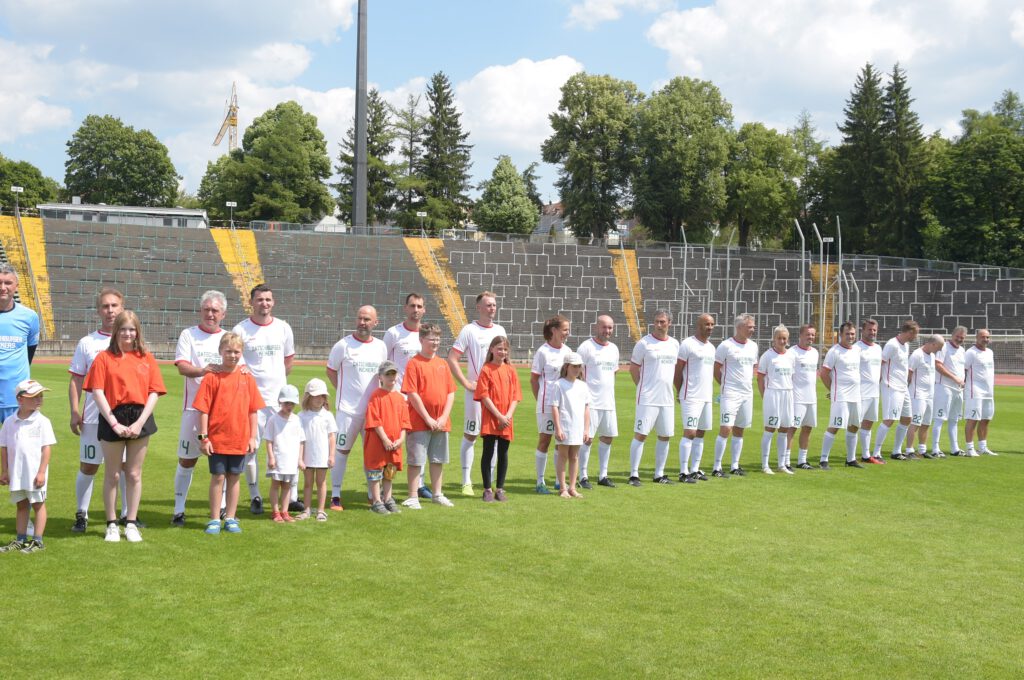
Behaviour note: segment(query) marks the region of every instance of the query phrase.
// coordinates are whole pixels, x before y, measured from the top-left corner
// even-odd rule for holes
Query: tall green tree
[[[500,156],[490,179],[484,183],[482,195],[474,210],[474,219],[483,231],[525,234],[531,233],[536,226],[539,215],[539,208],[531,201],[521,174],[516,169],[508,155]]]
[[[729,220],[737,224],[740,247],[748,247],[753,237],[780,243],[791,230],[792,221],[797,209],[797,180],[802,165],[792,141],[788,136],[769,129],[760,123],[746,123],[740,128],[733,142],[725,172],[727,193],[727,213]]]
[[[536,170],[539,164],[536,162],[532,162],[522,171],[521,178],[526,190],[527,195],[532,203],[540,210],[545,205],[538,189],[537,184],[539,177]]]
[[[390,109],[377,90],[373,89],[368,92],[367,107],[367,220],[369,224],[382,224],[389,218],[396,201],[395,167],[389,160],[393,153],[396,134],[391,124]],[[338,194],[337,202],[344,220],[351,223],[353,208],[353,198],[355,134],[354,126],[349,128],[345,139],[341,144],[336,170],[342,181],[333,185]]]
[[[23,193],[18,194],[17,201],[21,208],[32,208],[41,203],[53,202],[59,199],[60,186],[54,179],[47,177],[34,165],[26,161],[15,161],[7,158],[0,154],[0,204],[5,209],[12,209],[15,204],[15,196],[10,190],[11,186],[19,186],[24,189]]]
[[[884,91],[881,128],[884,142],[884,183],[887,195],[880,221],[881,230],[877,235],[876,252],[899,256],[920,257],[923,253],[923,231],[926,221],[923,207],[927,191],[926,159],[922,129],[918,116],[911,107],[912,101],[905,71],[896,63]]]
[[[448,77],[441,71],[432,76],[426,91],[428,114],[423,133],[422,175],[428,200],[425,208],[432,220],[446,226],[452,226],[462,222],[471,203],[467,194],[469,187],[470,151],[472,146],[467,143],[468,134],[462,130],[461,115],[456,109],[452,87]]]
[[[569,78],[562,87],[558,111],[548,116],[554,133],[542,143],[542,157],[545,162],[560,165],[557,183],[565,214],[577,236],[603,236],[612,229],[630,197],[630,184],[635,166],[637,104],[644,98],[634,83],[616,79],[610,76],[578,73]]]
[[[108,115],[102,116],[88,115],[67,143],[67,160],[65,164],[65,184],[69,194],[79,196],[87,203],[104,203],[116,205],[153,206],[172,206],[177,195],[179,177],[169,156],[167,148],[148,130],[138,130],[126,125],[118,118]]]
[[[727,200],[724,170],[729,158],[732,120],[731,106],[711,82],[690,78],[674,78],[640,106],[638,147],[639,163],[635,180],[635,210],[642,224],[649,229],[654,238],[667,241],[681,241],[680,225],[687,224],[688,233],[706,234],[707,227],[723,216]]]
[[[426,183],[422,173],[423,134],[427,119],[420,111],[421,96],[409,94],[404,106],[400,108],[389,105],[392,121],[392,126],[400,160],[395,167],[396,202],[395,211],[396,222],[404,229],[411,229],[420,225],[420,219],[415,215],[426,194]]]
[[[799,114],[795,125],[787,131],[799,162],[799,186],[797,192],[797,201],[802,219],[809,216],[820,191],[820,187],[815,187],[815,175],[826,146],[824,140],[818,137],[817,130],[810,113],[805,108]]]
[[[311,223],[330,213],[335,205],[324,182],[330,174],[330,161],[323,135],[318,128],[316,116],[304,112],[298,103],[291,101],[281,103],[257,117],[244,133],[241,148],[209,165],[197,195],[213,219],[226,219],[229,210],[224,207],[225,201],[236,201],[239,207],[233,211],[236,219]]]

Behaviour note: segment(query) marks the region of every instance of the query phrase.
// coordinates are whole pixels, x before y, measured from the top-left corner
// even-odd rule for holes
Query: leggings
[[[500,489],[504,487],[508,463],[508,452],[510,441],[494,435],[483,435],[483,450],[480,462],[484,488],[492,488],[491,477],[492,460],[495,449],[497,449],[497,475],[496,486]]]

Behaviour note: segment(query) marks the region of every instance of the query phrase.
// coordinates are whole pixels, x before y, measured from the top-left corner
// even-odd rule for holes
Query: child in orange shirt
[[[373,392],[368,402],[364,427],[364,466],[371,498],[371,511],[381,515],[396,514],[401,512],[392,495],[393,479],[396,471],[402,471],[402,448],[407,431],[410,427],[407,402],[397,390],[397,367],[391,360],[380,363],[378,374],[381,386]]]
[[[207,374],[202,382],[192,405],[200,414],[198,439],[201,453],[208,457],[211,479],[209,495],[210,517],[204,532],[213,535],[221,532],[220,513],[222,496],[226,499],[224,529],[230,533],[241,533],[241,528],[236,517],[239,494],[239,477],[244,467],[246,455],[257,451],[259,446],[258,413],[265,405],[252,375],[236,370],[244,348],[242,337],[227,331],[218,343],[222,369]]]
[[[506,336],[497,336],[492,340],[488,350],[487,361],[480,373],[474,398],[482,404],[481,432],[484,444],[480,463],[484,485],[483,502],[503,502],[507,500],[504,487],[508,463],[508,450],[513,437],[513,416],[518,404],[523,398],[517,372],[509,363],[510,345]],[[496,491],[491,488],[491,463],[495,450],[497,451],[497,470]]]

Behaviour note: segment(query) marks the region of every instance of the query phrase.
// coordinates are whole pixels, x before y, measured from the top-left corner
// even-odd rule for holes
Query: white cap
[[[575,365],[580,366],[583,364],[583,360],[579,354],[575,352],[570,352],[565,355],[563,363],[567,365]]]
[[[311,396],[328,396],[328,389],[326,383],[322,380],[318,378],[313,378],[308,381],[305,387],[305,393]]]
[[[296,404],[300,403],[298,391],[296,387],[287,383],[281,389],[279,394],[278,403],[284,403],[286,402]]]
[[[46,391],[51,391],[33,379],[28,379],[18,383],[16,390],[16,396],[26,395],[29,396],[36,396]]]

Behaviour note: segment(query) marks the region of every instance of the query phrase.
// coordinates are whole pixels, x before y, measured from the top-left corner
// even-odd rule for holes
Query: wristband
[[[197,440],[201,442],[209,438],[208,434],[204,434],[200,433],[201,434],[197,434]]]

